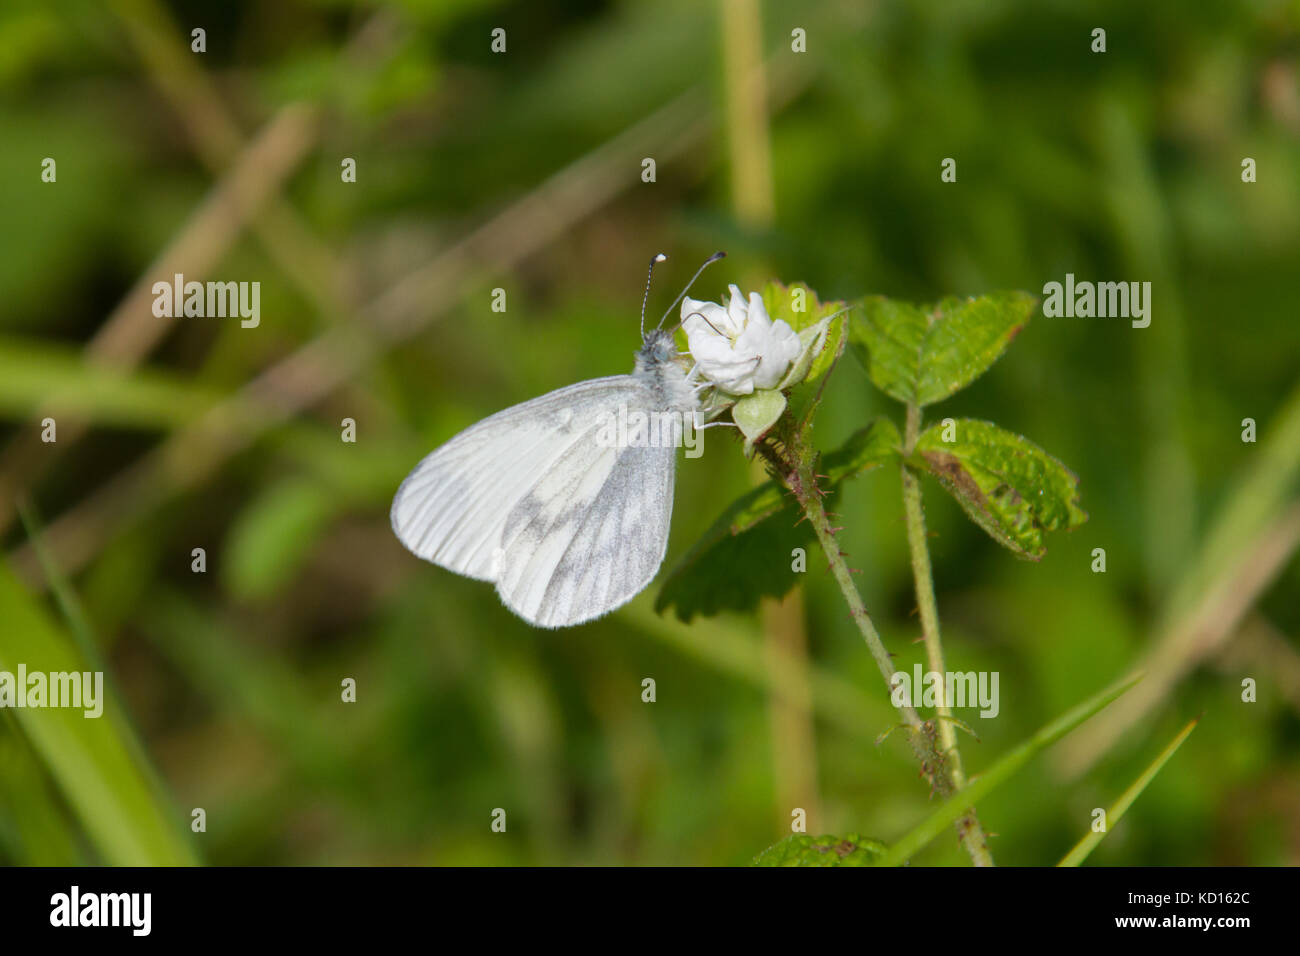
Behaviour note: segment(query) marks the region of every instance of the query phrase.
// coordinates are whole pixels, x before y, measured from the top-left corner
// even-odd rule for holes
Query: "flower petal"
[[[727,305],[727,311],[730,322],[734,331],[730,333],[734,336],[740,335],[746,325],[748,317],[745,302],[745,298],[736,285],[732,284],[728,286],[730,294]]]
[[[751,293],[749,297],[748,312],[749,324],[758,324],[765,328],[769,327],[771,323],[760,295],[757,293]]]

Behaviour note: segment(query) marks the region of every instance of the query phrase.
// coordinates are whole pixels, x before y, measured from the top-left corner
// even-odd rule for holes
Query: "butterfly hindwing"
[[[538,489],[520,501],[507,520],[497,590],[507,607],[533,624],[546,627],[569,626],[591,620],[621,606],[647,586],[657,572],[666,551],[672,507],[676,454],[673,447],[600,448],[601,456],[586,462],[580,449],[572,449],[539,484]]]

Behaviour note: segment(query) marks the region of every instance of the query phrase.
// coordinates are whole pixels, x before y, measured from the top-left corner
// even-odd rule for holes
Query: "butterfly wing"
[[[406,548],[418,556],[466,577],[495,581],[498,577],[503,536],[508,515],[562,459],[568,469],[593,467],[616,448],[598,448],[595,438],[600,410],[643,400],[643,386],[629,375],[584,381],[501,411],[464,430],[425,457],[405,479],[395,495],[390,514],[393,531]]]
[[[498,593],[508,608],[535,625],[552,628],[576,625],[604,615],[630,600],[652,581],[666,553],[673,499],[676,453],[674,447],[628,447],[591,449],[575,444],[512,509],[505,523]],[[644,405],[648,390],[642,389],[636,400]]]

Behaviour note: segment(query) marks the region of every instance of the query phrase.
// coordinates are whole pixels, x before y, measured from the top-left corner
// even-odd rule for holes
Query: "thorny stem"
[[[902,492],[916,596],[922,627],[929,671],[942,676],[947,674],[944,660],[919,481],[906,462],[913,452],[920,432],[921,414],[919,405],[910,402],[907,408],[901,469]],[[946,759],[944,763],[954,792],[963,789],[966,783],[949,702],[941,693],[936,710],[939,746]],[[976,865],[993,865],[986,839],[973,807],[956,822],[958,832]]]
[[[812,464],[804,455],[797,455],[798,465],[792,465],[760,445],[760,449],[773,465],[778,477],[795,496],[814,531],[834,577],[850,610],[851,615],[882,675],[887,687],[893,690],[892,677],[896,670],[889,652],[885,647],[862,600],[825,511]],[[943,799],[955,792],[952,777],[945,769],[946,760],[938,741],[935,721],[923,720],[910,703],[898,708],[909,731],[908,737],[924,775],[929,778],[933,792]],[[976,865],[993,865],[984,834],[972,811],[957,824],[959,838]]]

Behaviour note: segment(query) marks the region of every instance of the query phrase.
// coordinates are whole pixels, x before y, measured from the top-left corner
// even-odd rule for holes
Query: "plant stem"
[[[946,669],[941,641],[937,609],[919,481],[905,461],[913,452],[920,432],[921,414],[919,405],[910,402],[907,408],[901,469],[902,491],[916,597],[921,621],[929,671],[946,678]],[[959,791],[966,786],[949,700],[941,692],[936,709],[939,745],[944,760],[943,764],[954,791]],[[972,844],[981,850],[978,856],[972,849],[972,857],[977,865],[993,865],[985,837],[973,807],[957,823],[959,834],[972,836]]]
[[[904,462],[901,466],[902,490],[915,590],[929,670],[940,675],[947,674],[940,637],[937,607],[918,477]],[[950,772],[954,787],[959,790],[965,782],[957,747],[950,706],[943,694],[935,710],[940,719],[939,736],[943,751],[950,755]],[[903,454],[904,459],[913,453],[920,427],[920,407],[909,403],[906,419]]]
[[[881,640],[854,582],[824,508],[812,465],[801,454],[798,466],[784,475],[785,484],[795,495],[812,527],[853,618],[891,693],[893,689],[892,678],[896,670],[890,654]],[[923,721],[911,703],[898,708],[909,731],[908,737],[923,772],[930,780],[933,791],[943,798],[951,796],[954,790],[951,774],[944,772],[945,758],[937,743],[935,721]],[[976,865],[993,865],[984,834],[972,810],[957,823],[958,837]]]

